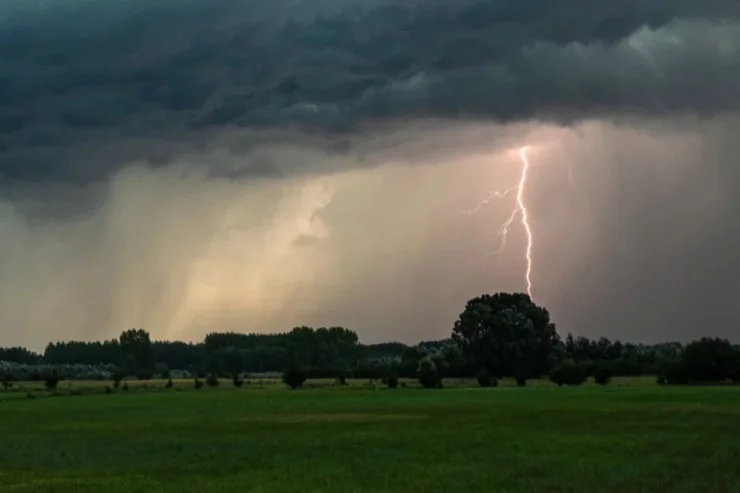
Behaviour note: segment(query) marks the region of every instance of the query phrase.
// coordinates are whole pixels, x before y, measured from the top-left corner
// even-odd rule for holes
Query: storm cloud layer
[[[111,337],[128,327],[145,327],[157,337],[197,339],[210,330],[275,331],[298,325],[344,325],[358,330],[363,341],[444,338],[465,301],[484,292],[523,290],[523,235],[514,222],[505,249],[496,254],[499,227],[512,213],[512,197],[494,200],[474,216],[459,215],[496,190],[504,190],[518,183],[520,164],[511,150],[525,144],[534,146],[526,195],[534,236],[534,297],[550,309],[561,330],[635,340],[682,339],[706,334],[735,337],[740,321],[731,306],[740,281],[735,254],[740,248],[737,159],[740,103],[740,2],[729,0],[314,0],[50,0],[0,4],[0,345],[22,343],[38,349],[50,339]]]
[[[570,122],[585,118],[635,115],[713,114],[737,109],[740,84],[740,30],[737,23],[740,5],[734,0],[571,0],[556,2],[541,0],[371,1],[223,0],[111,0],[8,2],[0,10],[0,174],[11,180],[65,180],[77,183],[102,178],[127,161],[143,157],[153,162],[167,161],[182,148],[225,127],[260,129],[300,127],[303,131],[344,133],[389,119],[440,117],[505,122],[533,119]],[[106,154],[107,166],[99,164],[100,153]]]

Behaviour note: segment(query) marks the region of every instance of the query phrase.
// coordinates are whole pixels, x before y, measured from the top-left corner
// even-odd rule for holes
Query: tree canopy
[[[154,366],[152,344],[149,333],[142,329],[130,329],[122,333],[119,338],[119,342],[122,353],[126,359],[125,364],[131,364],[133,372],[142,377],[151,376],[154,370]]]
[[[555,351],[560,341],[559,337],[546,309],[534,303],[526,293],[498,293],[491,295],[483,295],[470,300],[454,325],[452,337],[460,346],[463,352],[478,368],[487,370],[492,374],[498,376],[515,376],[525,378],[546,374],[554,363]]]

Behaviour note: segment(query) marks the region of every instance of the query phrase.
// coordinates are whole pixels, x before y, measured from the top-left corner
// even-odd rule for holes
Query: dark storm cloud
[[[738,2],[730,0],[539,0],[373,1],[223,0],[128,0],[64,2],[53,0],[39,3],[13,2],[0,7],[0,176],[6,181],[58,180],[77,183],[103,179],[120,164],[138,158],[163,164],[184,145],[228,127],[259,129],[294,127],[326,134],[357,128],[358,123],[393,118],[455,117],[512,121],[534,118],[563,121],[596,116],[691,113],[712,114],[738,107],[740,36],[731,22],[739,16]],[[643,28],[668,30],[665,37],[647,35],[644,47],[623,42]]]

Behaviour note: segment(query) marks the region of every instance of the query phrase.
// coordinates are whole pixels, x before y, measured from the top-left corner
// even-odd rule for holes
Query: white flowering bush
[[[10,362],[4,362],[0,361],[0,374],[9,381],[41,381],[46,379],[50,375],[56,373],[60,380],[106,380],[111,379],[116,369],[114,365],[88,365],[84,364],[62,365],[41,364],[35,365],[29,365]]]

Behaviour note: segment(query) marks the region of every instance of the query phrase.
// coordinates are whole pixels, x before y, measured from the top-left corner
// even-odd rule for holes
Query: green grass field
[[[442,390],[399,389],[372,389],[357,382],[348,388],[309,388],[290,392],[277,383],[251,384],[237,390],[225,383],[216,389],[191,390],[189,382],[177,382],[182,391],[138,389],[107,395],[89,384],[85,396],[70,396],[65,383],[59,385],[63,397],[27,399],[24,392],[0,394],[0,492],[424,492],[641,492],[740,492],[740,391],[737,387],[671,388],[654,385],[651,380],[632,380],[605,387],[559,388],[547,385],[483,389],[460,385]]]

